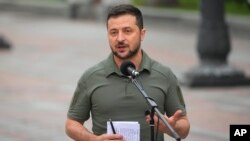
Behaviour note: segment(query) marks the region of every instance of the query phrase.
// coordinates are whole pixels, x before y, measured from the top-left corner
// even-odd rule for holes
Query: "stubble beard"
[[[139,42],[135,49],[131,50],[129,50],[129,52],[124,56],[119,55],[119,53],[117,51],[113,50],[112,51],[113,55],[122,60],[126,60],[134,57],[138,52],[140,48],[140,44]]]

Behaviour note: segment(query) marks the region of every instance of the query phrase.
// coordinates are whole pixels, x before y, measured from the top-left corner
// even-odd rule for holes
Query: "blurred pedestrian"
[[[6,40],[3,36],[0,35],[0,49],[10,49],[11,47],[11,46],[10,42]]]

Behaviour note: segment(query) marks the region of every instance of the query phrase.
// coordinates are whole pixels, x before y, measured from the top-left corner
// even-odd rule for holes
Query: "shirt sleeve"
[[[75,91],[67,114],[68,118],[79,121],[79,122],[83,122],[89,119],[90,115],[91,104],[89,95],[87,93],[87,87],[85,82],[80,80],[78,83],[77,87]]]
[[[168,77],[170,80],[169,86],[166,93],[167,93],[165,103],[165,111],[167,115],[167,116],[171,116],[178,110],[182,110],[182,111],[185,116],[186,112],[185,103],[182,93],[182,92],[177,79],[173,73],[172,72],[168,74],[171,75]]]

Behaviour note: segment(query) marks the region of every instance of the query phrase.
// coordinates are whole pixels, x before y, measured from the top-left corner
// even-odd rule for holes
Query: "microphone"
[[[120,67],[120,71],[123,72],[121,73],[127,76],[132,76],[134,78],[139,75],[139,72],[135,70],[135,66],[131,61],[127,60],[123,62]]]

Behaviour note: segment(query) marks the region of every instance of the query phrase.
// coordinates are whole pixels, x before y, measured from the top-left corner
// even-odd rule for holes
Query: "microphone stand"
[[[151,118],[150,122],[151,132],[151,141],[154,141],[154,113],[156,112],[159,117],[163,122],[168,129],[169,129],[171,136],[175,138],[176,140],[177,141],[181,141],[181,138],[180,137],[174,130],[171,126],[166,120],[159,110],[157,105],[153,99],[149,97],[145,91],[143,89],[141,85],[140,85],[135,77],[136,76],[132,76],[131,79],[133,83],[139,90],[144,97],[151,108],[150,116]]]

